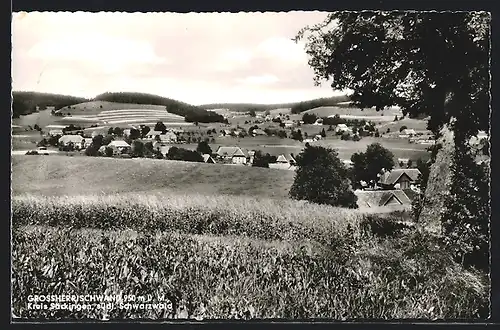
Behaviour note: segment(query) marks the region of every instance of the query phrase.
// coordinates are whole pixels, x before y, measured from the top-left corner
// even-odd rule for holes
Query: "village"
[[[405,140],[409,143],[432,146],[435,142],[432,136],[424,132],[402,126],[395,132],[386,131],[381,134],[375,124],[366,118],[346,120],[335,114],[322,118],[306,114],[301,117],[280,113],[273,115],[268,112],[251,113],[234,114],[227,117],[233,122],[237,125],[223,124],[219,126],[199,124],[185,127],[173,127],[160,121],[150,126],[142,124],[112,127],[94,124],[70,125],[48,125],[42,130],[39,126],[33,129],[40,131],[42,139],[38,143],[36,148],[25,153],[29,155],[47,155],[57,152],[73,156],[94,156],[118,158],[134,158],[138,157],[190,161],[237,166],[250,166],[265,167],[271,170],[296,171],[296,157],[305,146],[320,144],[326,140],[326,133],[340,140],[355,143],[365,137],[389,136],[394,139]],[[421,173],[416,166],[416,159],[398,157],[394,159],[394,168],[383,170],[369,182],[361,181],[357,183],[355,192],[358,197],[358,206],[363,209],[382,211],[408,210],[414,198],[419,192],[419,180]],[[256,148],[240,146],[242,140],[258,138],[291,138],[304,146],[296,152],[264,152]],[[351,171],[354,165],[352,159],[341,159],[347,169]],[[64,110],[53,114],[68,118],[74,118],[71,113],[64,114]],[[319,134],[308,134],[312,127]],[[211,150],[210,144],[217,146]]]

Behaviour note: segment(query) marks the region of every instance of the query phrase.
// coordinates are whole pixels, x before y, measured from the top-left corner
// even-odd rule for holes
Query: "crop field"
[[[472,318],[483,315],[487,309],[487,279],[463,269],[454,263],[430,235],[410,227],[387,226],[389,220],[369,218],[358,211],[306,204],[301,202],[270,200],[238,196],[164,195],[156,197],[142,194],[120,194],[103,197],[95,196],[54,197],[37,195],[15,195],[13,201],[13,312],[15,316],[54,319],[92,318],[101,319],[145,318],[219,319],[280,318],[331,318],[341,320],[360,318],[423,318],[427,319]],[[97,294],[150,295],[155,303],[164,303],[160,309],[88,309],[76,311],[61,310],[57,311],[27,309],[27,296],[42,292],[49,294]]]

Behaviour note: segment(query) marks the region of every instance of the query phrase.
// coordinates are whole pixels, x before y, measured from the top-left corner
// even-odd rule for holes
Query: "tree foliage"
[[[381,111],[385,106],[399,105],[405,114],[415,116],[423,113],[432,116],[428,126],[435,131],[452,117],[458,118],[458,123],[468,123],[467,127],[460,128],[470,134],[474,134],[479,128],[484,130],[488,127],[489,107],[489,29],[490,16],[483,12],[449,12],[445,13],[403,12],[338,12],[329,14],[324,22],[303,28],[296,36],[296,41],[306,38],[306,51],[309,57],[309,64],[314,70],[316,83],[327,80],[333,80],[331,86],[337,90],[351,89],[353,93],[350,97],[354,104],[362,108],[373,107]],[[445,99],[450,99],[448,106],[444,107]]]
[[[315,123],[318,118],[314,113],[305,113],[304,115],[303,113],[302,119],[305,125],[306,124],[311,124]]]
[[[211,155],[212,154],[212,150],[211,148],[206,140],[205,140],[198,143],[196,151],[201,154],[207,154]]]
[[[366,152],[355,153],[351,156],[351,160],[353,163],[352,173],[353,177],[352,178],[356,185],[361,181],[376,183],[377,179],[377,175],[381,172],[382,169],[388,170],[392,170],[394,166],[394,156],[392,152],[384,147],[379,143],[373,143],[366,147]]]
[[[297,156],[296,161],[297,168],[295,178],[293,184],[289,193],[292,198],[299,200],[306,200],[314,203],[353,208],[357,208],[357,197],[353,192],[351,188],[347,170],[339,159],[336,150],[315,146],[311,146],[307,144],[304,150]]]
[[[339,12],[330,14],[324,22],[300,30],[295,40],[306,38],[306,51],[309,56],[309,65],[313,68],[317,85],[324,80],[331,80],[333,88],[339,90],[352,89],[351,101],[360,108],[373,107],[380,110],[387,106],[396,105],[401,107],[404,114],[411,117],[430,116],[428,127],[438,136],[443,124],[449,124],[454,134],[454,157],[451,167],[451,187],[442,187],[450,191],[441,220],[445,243],[456,257],[466,264],[472,264],[484,270],[487,258],[489,203],[487,167],[477,165],[466,143],[480,130],[489,131],[490,41],[491,14],[484,12],[372,12],[359,12]]]
[[[188,161],[193,162],[204,162],[203,158],[199,153],[195,151],[182,148],[175,147],[171,147],[168,152],[167,155],[167,159],[172,160]]]

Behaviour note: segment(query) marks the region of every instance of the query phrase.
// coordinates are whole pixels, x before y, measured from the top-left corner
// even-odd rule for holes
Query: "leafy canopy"
[[[347,171],[343,164],[340,160],[335,150],[307,144],[305,148],[297,157],[296,162],[297,168],[295,178],[293,184],[289,193],[292,198],[299,200],[305,200],[319,204],[325,204],[342,207],[357,208],[357,197],[352,191]]]
[[[489,108],[489,54],[490,14],[483,12],[435,13],[393,11],[389,12],[340,12],[329,14],[323,23],[305,27],[297,33],[295,41],[306,40],[306,51],[309,57],[309,64],[314,70],[316,85],[323,81],[331,81],[331,86],[337,90],[352,89],[351,101],[361,108],[374,107],[378,110],[395,105],[400,106],[405,114],[412,116],[430,115],[429,128],[437,132],[440,126],[455,116],[460,131],[466,135],[473,135],[479,130],[486,130],[488,126]]]

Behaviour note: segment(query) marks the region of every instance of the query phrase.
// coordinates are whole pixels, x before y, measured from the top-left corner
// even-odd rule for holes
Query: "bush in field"
[[[146,151],[144,143],[142,141],[134,140],[131,146],[131,156],[134,157],[144,157],[145,151]]]
[[[188,161],[193,162],[203,162],[203,158],[201,154],[196,151],[175,147],[171,147],[168,152],[167,155],[167,159],[172,160]]]
[[[302,142],[303,140],[303,138],[301,130],[299,129],[300,130],[296,130],[292,131],[291,136],[292,139]]]
[[[321,147],[311,146],[307,143],[304,151],[300,153],[296,159],[297,163],[296,177],[289,193],[292,198],[300,200],[307,200],[314,203],[353,208],[357,208],[357,198],[351,189],[347,170],[339,159],[336,151]]]
[[[105,155],[108,157],[112,157],[114,153],[113,148],[109,147],[106,147],[105,150]]]
[[[252,164],[253,167],[258,167],[269,168],[270,159],[270,155],[269,154],[265,155],[259,150],[257,150],[254,155],[253,161]]]
[[[304,124],[311,124],[315,123],[318,118],[315,114],[313,114],[305,113],[302,118]]]
[[[399,132],[401,132],[409,127],[405,126],[407,125],[402,125],[399,130]]]

